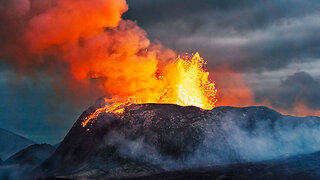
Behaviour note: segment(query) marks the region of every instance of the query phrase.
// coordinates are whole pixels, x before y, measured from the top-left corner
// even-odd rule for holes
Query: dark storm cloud
[[[319,94],[320,86],[320,80],[314,78],[309,74],[305,72],[298,72],[289,76],[283,80],[281,80],[280,84],[270,88],[271,89],[266,89],[262,92],[257,92],[257,100],[259,101],[268,100],[273,107],[280,109],[287,109],[287,110],[291,109],[298,103],[302,103],[311,109],[316,110],[320,110],[320,92]]]
[[[320,4],[315,0],[308,1],[298,0],[285,1],[271,0],[267,1],[261,0],[243,0],[239,1],[235,0],[172,0],[156,0],[152,1],[146,0],[128,0],[129,7],[129,11],[125,14],[125,18],[136,20],[142,25],[153,25],[156,23],[161,23],[167,21],[175,21],[181,19],[188,22],[190,17],[193,20],[199,20],[203,22],[209,23],[213,21],[220,26],[228,27],[232,27],[245,30],[264,27],[268,24],[273,22],[282,18],[288,18],[297,17],[319,11]]]
[[[179,19],[187,17],[192,18],[198,18],[201,13],[203,12],[215,10],[213,11],[229,11],[236,8],[243,7],[249,4],[253,4],[253,1],[237,1],[231,2],[233,1],[207,0],[202,0],[198,1],[192,0],[157,0],[153,1],[143,0],[129,0],[128,3],[130,7],[129,11],[125,14],[125,18],[134,19],[138,20],[139,24],[144,25],[151,25],[158,22],[170,20],[170,21]]]
[[[129,10],[125,17],[130,19],[134,19],[147,30],[152,39],[158,39],[166,45],[178,50],[191,52],[198,51],[209,61],[209,66],[215,66],[226,63],[231,64],[234,69],[242,71],[267,71],[282,68],[293,62],[306,61],[320,56],[320,37],[319,33],[320,27],[320,2],[315,0],[307,1],[300,0],[284,1],[275,0],[267,1],[258,0],[234,1],[228,0],[224,1],[214,0],[174,0],[176,1],[162,0],[153,1],[145,0],[129,0]]]
[[[246,0],[242,1],[234,0],[157,0],[153,1],[147,0],[129,0],[129,11],[125,14],[125,18],[137,20],[138,24],[144,27],[152,39],[158,39],[167,46],[182,52],[194,52],[198,50],[208,63],[209,68],[214,72],[222,65],[227,65],[233,69],[254,78],[253,85],[250,78],[245,79],[250,85],[257,103],[269,102],[275,109],[292,111],[299,102],[311,109],[320,110],[320,91],[319,74],[316,68],[320,58],[320,2],[316,0],[287,0]],[[312,66],[304,67],[307,63]]]

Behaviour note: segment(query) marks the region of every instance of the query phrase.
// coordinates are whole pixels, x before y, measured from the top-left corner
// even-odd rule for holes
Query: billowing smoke
[[[145,32],[137,26],[135,22],[122,20],[121,16],[128,8],[125,0],[96,0],[90,1],[58,0],[52,1],[30,0],[17,0],[13,1],[5,0],[0,2],[0,49],[1,47],[0,59],[11,65],[20,75],[45,76],[52,77],[57,89],[68,86],[67,90],[75,94],[89,94],[98,90],[102,93],[95,94],[114,94],[116,90],[118,94],[128,94],[142,90],[138,88],[151,88],[150,83],[154,78],[162,62],[176,57],[175,53],[169,49],[165,49],[158,43],[151,44]]]
[[[30,76],[37,81],[45,79],[57,93],[60,98],[52,97],[53,101],[63,101],[67,98],[71,98],[77,102],[86,100],[85,103],[92,102],[98,97],[108,94],[112,95],[127,96],[137,93],[146,98],[146,92],[158,96],[163,95],[162,88],[169,86],[160,80],[162,74],[169,61],[177,58],[177,53],[170,49],[165,48],[158,42],[151,43],[145,31],[138,26],[135,22],[121,18],[128,8],[125,0],[93,0],[89,1],[81,0],[2,0],[0,6],[0,60],[8,64],[15,70],[18,76]],[[246,83],[244,77],[225,68],[218,67],[214,69],[221,72],[214,73],[212,79],[216,79],[216,83],[219,91],[219,100],[217,105],[245,106],[254,105],[269,105],[269,107],[278,107],[267,101],[255,102],[255,93]],[[297,106],[300,111],[308,112],[308,107]],[[176,75],[172,74],[166,79],[170,79]],[[20,78],[13,78],[12,82]],[[155,92],[156,87],[161,90]]]
[[[253,93],[251,88],[246,84],[245,78],[243,74],[232,71],[230,68],[226,67],[217,67],[214,72],[214,79],[216,82],[217,89],[219,90],[218,98],[219,100],[217,104],[219,106],[232,106],[239,107],[250,106],[255,105],[254,97],[254,93]]]
[[[46,56],[52,55],[57,56],[51,60],[58,61],[59,56],[63,56],[63,52],[67,51],[73,46],[78,46],[81,38],[85,39],[94,36],[103,32],[104,28],[108,28],[116,27],[120,21],[122,13],[127,10],[126,2],[122,0],[120,1],[111,0],[105,1],[98,0],[94,1],[76,1],[70,0],[64,1],[58,0],[54,1],[22,0],[10,1],[6,0],[1,2],[0,6],[1,10],[1,48],[5,50],[1,52],[1,57],[7,59],[20,65],[28,70],[32,70],[32,68],[38,68],[47,62]]]

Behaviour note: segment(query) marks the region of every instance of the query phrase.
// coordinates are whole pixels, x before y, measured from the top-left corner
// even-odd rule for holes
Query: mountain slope
[[[320,150],[320,117],[309,117],[301,118],[289,116],[284,116],[270,109],[263,107],[247,107],[243,108],[227,107],[218,107],[211,110],[202,110],[196,107],[182,107],[177,105],[163,104],[154,104],[132,105],[126,107],[122,115],[118,115],[111,113],[101,113],[94,122],[83,128],[81,124],[84,118],[104,104],[100,102],[91,107],[81,115],[53,155],[39,167],[32,172],[41,174],[41,176],[64,175],[76,174],[80,172],[90,172],[94,170],[105,173],[104,178],[113,178],[145,176],[165,171],[210,167],[238,163],[254,162],[291,156],[298,154],[315,152]]]
[[[35,145],[30,145],[30,146],[16,153],[10,157],[4,162],[7,164],[24,165],[28,165],[33,166],[37,165],[41,163],[45,160],[50,156],[52,155],[56,148],[51,145],[47,144],[33,144]]]
[[[6,159],[17,152],[33,144],[35,144],[36,143],[32,141],[19,135],[13,133],[4,129],[0,128],[0,158],[4,160]]]

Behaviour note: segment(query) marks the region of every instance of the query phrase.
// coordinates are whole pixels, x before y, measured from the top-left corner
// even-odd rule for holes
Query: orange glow
[[[231,69],[229,67],[223,66],[224,67],[219,67],[215,69],[214,79],[215,79],[219,92],[218,96],[219,102],[215,105],[220,106],[230,106],[241,107],[248,106],[257,105],[259,104],[255,104],[254,95],[254,93],[250,87],[246,84],[246,80],[243,74],[235,72]]]
[[[272,104],[266,100],[260,103],[256,102],[255,92],[244,73],[234,72],[225,64],[215,67],[214,76],[215,84],[208,80],[208,72],[203,70],[204,60],[196,53],[191,59],[185,58],[177,58],[177,53],[170,49],[163,47],[159,41],[151,42],[148,38],[147,33],[133,21],[122,19],[122,15],[129,9],[126,0],[58,0],[46,1],[42,0],[22,1],[6,1],[0,5],[0,19],[4,21],[6,30],[0,33],[0,59],[5,61],[16,70],[17,77],[10,81],[15,83],[25,75],[32,77],[36,80],[40,80],[48,78],[57,94],[62,94],[73,101],[74,106],[82,105],[104,95],[114,96],[106,102],[107,106],[97,110],[84,120],[81,125],[85,126],[103,112],[111,112],[120,116],[125,110],[126,103],[168,103],[186,106],[192,105],[205,109],[210,109],[216,106],[241,106],[262,105],[273,108]],[[311,109],[302,101],[297,100],[291,109],[276,109],[282,113],[301,116],[306,115],[320,115],[320,111]],[[217,96],[216,86],[219,90],[219,95]],[[49,108],[52,112],[55,108]]]
[[[132,103],[120,102],[112,102],[112,103],[105,106],[96,110],[96,111],[88,116],[82,121],[81,125],[84,127],[91,121],[92,124],[94,121],[99,115],[100,114],[104,112],[111,112],[116,114],[120,114],[123,113],[124,109],[124,106],[131,104]],[[110,100],[109,99],[105,99],[106,102],[110,102]],[[88,132],[91,129],[87,129]]]
[[[116,97],[109,99],[105,99],[107,105],[98,109],[83,120],[82,125],[84,128],[89,122],[93,123],[96,118],[103,112],[108,113],[122,114],[125,110],[125,106],[131,105],[133,103],[137,104],[146,103],[158,103],[175,104],[183,106],[196,106],[203,109],[212,109],[215,105],[217,101],[216,95],[217,91],[213,82],[210,82],[208,78],[210,72],[207,72],[203,69],[204,61],[197,52],[191,59],[184,59],[180,57],[165,66],[161,74],[154,74],[154,78],[150,79],[149,84],[139,87],[141,91],[137,91],[127,96],[125,95],[120,95],[121,93],[116,94]],[[124,87],[118,91],[122,92],[126,90],[131,93],[130,87]]]
[[[209,72],[204,72],[203,68],[204,61],[197,52],[190,61],[186,61],[182,59],[178,59],[177,64],[177,68],[180,75],[180,81],[177,86],[178,86],[177,92],[178,96],[176,102],[176,104],[184,106],[196,106],[205,109],[212,109],[217,101],[216,96],[217,91],[214,84],[208,80]]]

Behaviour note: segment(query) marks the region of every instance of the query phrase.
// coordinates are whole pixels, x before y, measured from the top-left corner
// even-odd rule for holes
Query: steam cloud
[[[165,169],[181,169],[186,168],[209,167],[217,165],[223,165],[242,162],[253,162],[287,157],[299,154],[305,154],[315,152],[320,150],[320,141],[318,137],[320,136],[320,130],[319,119],[314,117],[309,117],[302,119],[290,116],[284,116],[273,123],[269,118],[254,119],[251,123],[248,114],[242,117],[238,113],[230,111],[223,116],[219,121],[207,121],[211,123],[203,123],[203,127],[205,138],[194,152],[185,157],[177,159],[163,155],[153,146],[145,142],[143,136],[135,140],[126,139],[122,133],[117,131],[110,132],[105,138],[105,144],[118,147],[118,151],[123,157],[127,157],[157,165]],[[252,127],[248,128],[248,122]],[[213,114],[210,118],[215,118]],[[249,113],[255,113],[254,110]]]

